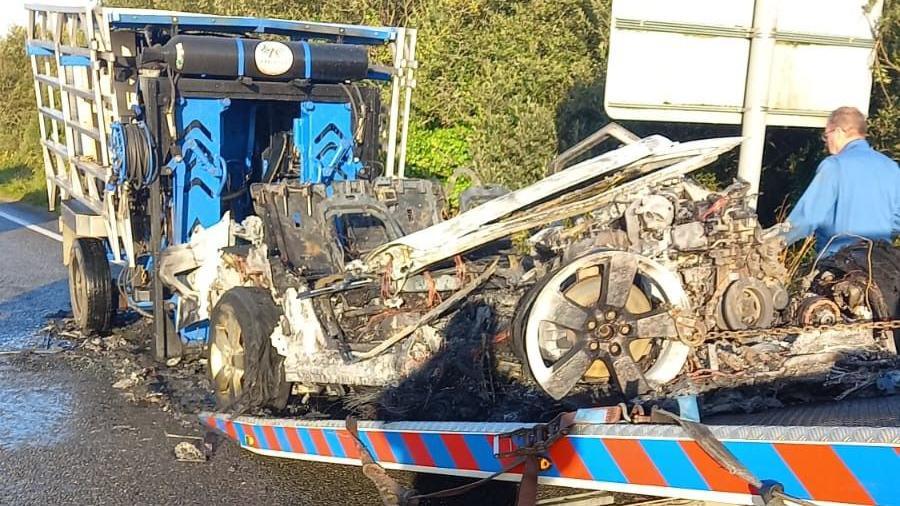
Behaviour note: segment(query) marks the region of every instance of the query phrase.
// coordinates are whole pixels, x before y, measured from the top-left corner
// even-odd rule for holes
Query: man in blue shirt
[[[788,245],[815,233],[817,251],[829,257],[845,246],[860,240],[858,236],[874,240],[892,240],[892,236],[900,231],[900,168],[895,161],[874,150],[866,140],[866,119],[858,109],[851,107],[841,107],[832,112],[827,123],[823,138],[831,155],[821,162],[811,183],[795,206],[784,225],[783,237]]]

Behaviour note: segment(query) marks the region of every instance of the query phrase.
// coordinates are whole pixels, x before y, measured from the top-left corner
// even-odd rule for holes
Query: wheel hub
[[[237,396],[242,390],[242,383],[245,371],[244,352],[241,327],[234,316],[228,312],[224,312],[220,320],[212,329],[214,334],[210,346],[209,366],[215,388],[222,394]]]
[[[606,340],[614,336],[616,332],[614,325],[607,323],[600,326],[597,330],[595,334],[599,339]]]
[[[596,339],[604,341],[612,338],[617,335],[629,336],[633,333],[635,318],[628,318],[623,315],[617,315],[616,317],[609,319],[604,323],[598,325],[593,320],[588,326],[588,330],[591,331],[591,335]]]

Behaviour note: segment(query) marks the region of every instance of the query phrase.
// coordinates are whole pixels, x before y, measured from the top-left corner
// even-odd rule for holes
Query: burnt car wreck
[[[195,319],[210,317],[209,375],[221,405],[284,407],[289,394],[344,394],[348,389],[395,386],[430,362],[454,338],[446,329],[462,302],[481,304],[496,322],[492,339],[497,374],[534,386],[556,401],[585,391],[621,397],[665,395],[683,387],[689,374],[744,372],[750,381],[828,371],[845,350],[862,350],[876,358],[897,354],[890,327],[872,322],[893,316],[876,280],[851,259],[819,265],[814,275],[793,284],[782,258],[785,247],[777,235],[764,233],[748,200],[748,186],[739,181],[713,193],[692,180],[690,175],[740,144],[739,137],[676,143],[658,135],[642,139],[627,137],[625,146],[563,169],[530,186],[483,201],[499,192],[472,188],[463,196],[460,213],[448,219],[442,185],[428,180],[378,178],[321,185],[285,180],[253,184],[251,194],[255,214],[236,224],[227,215],[217,226],[195,233],[189,244],[167,250],[161,264],[162,278],[195,308]]]

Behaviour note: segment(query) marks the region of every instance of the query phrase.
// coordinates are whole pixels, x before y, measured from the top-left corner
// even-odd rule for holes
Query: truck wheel
[[[900,318],[900,249],[886,242],[878,241],[871,248],[871,259],[869,245],[861,243],[844,248],[831,258],[821,264],[823,269],[836,269],[845,273],[856,271],[866,274],[870,261],[872,266],[871,278],[877,295],[871,301],[873,306],[874,318],[879,319]],[[900,351],[900,330],[894,330],[893,334],[895,348]]]
[[[278,354],[271,343],[270,337],[280,318],[280,312],[267,290],[259,288],[237,287],[225,292],[211,313],[207,369],[218,407],[222,409],[241,408],[267,408],[284,409],[292,387],[286,380],[283,365],[284,357]]]
[[[70,300],[75,321],[82,332],[89,334],[108,330],[114,309],[112,302],[113,298],[113,287],[109,265],[106,254],[106,250],[102,241],[94,238],[78,238],[73,243],[71,260],[68,267]]]
[[[890,319],[900,318],[900,249],[885,243],[877,243],[872,252],[872,278],[881,295],[881,303],[875,309],[875,316],[879,318]],[[900,351],[900,328],[893,332],[895,350]]]

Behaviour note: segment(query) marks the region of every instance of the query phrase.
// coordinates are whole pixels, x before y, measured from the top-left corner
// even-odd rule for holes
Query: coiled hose
[[[159,174],[152,146],[152,140],[149,130],[144,122],[137,123],[118,123],[113,125],[111,142],[114,153],[114,164],[120,184],[128,182],[132,188],[137,189],[147,188],[155,181]]]

